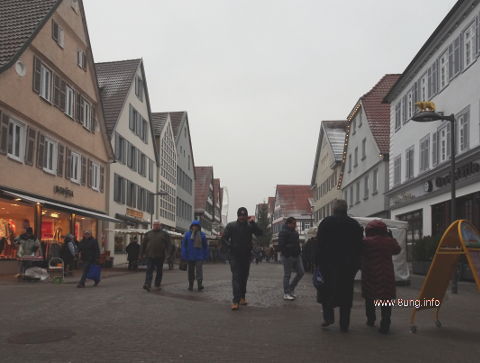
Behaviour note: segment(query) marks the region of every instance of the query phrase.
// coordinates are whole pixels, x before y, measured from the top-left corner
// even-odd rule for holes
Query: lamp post
[[[450,122],[451,130],[451,166],[450,175],[451,191],[450,214],[450,223],[453,223],[456,219],[456,195],[455,166],[456,137],[455,132],[455,122],[456,122],[454,114],[446,116],[435,112],[435,105],[431,102],[418,102],[417,104],[421,110],[412,117],[412,120],[418,122],[431,122],[441,120]],[[451,292],[457,295],[458,291],[458,270],[456,267],[452,281]]]
[[[160,192],[152,193],[153,196],[155,196],[153,206],[153,210],[151,212],[151,228],[153,228],[153,214],[156,208],[155,207],[156,204],[159,204],[154,202],[157,200],[156,196],[161,196],[168,195],[168,192],[164,191],[158,191]]]

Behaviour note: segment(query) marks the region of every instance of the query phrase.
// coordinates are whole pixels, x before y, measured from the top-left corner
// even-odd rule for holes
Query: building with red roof
[[[214,217],[214,187],[213,166],[195,166],[195,202],[194,213],[195,219],[201,221],[202,230],[209,236],[211,236],[213,227]]]

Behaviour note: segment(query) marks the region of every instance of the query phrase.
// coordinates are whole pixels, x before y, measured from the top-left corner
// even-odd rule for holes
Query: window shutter
[[[433,66],[431,66],[427,71],[427,96],[429,100],[433,94],[433,87],[432,83],[433,77],[432,79]],[[421,101],[425,101],[427,100],[423,100]]]
[[[59,36],[58,34],[59,32],[59,28],[57,23],[53,20],[52,21],[52,37],[58,44],[59,40]]]
[[[59,108],[63,111],[65,111],[66,103],[66,82],[62,79],[61,78],[60,83],[59,94],[60,92],[59,101]]]
[[[44,165],[45,151],[45,137],[44,135],[39,133],[38,135],[37,150],[37,167],[41,169],[43,169]]]
[[[475,20],[476,24],[476,54],[478,55],[480,52],[480,23],[478,15]]]
[[[84,67],[82,67],[85,72],[87,68],[87,64],[86,51],[82,51],[81,55],[82,59],[82,66]]]
[[[8,132],[9,118],[7,114],[3,113],[0,112],[0,154],[4,154],[3,155],[7,154],[8,142]]]
[[[124,204],[125,204],[126,200],[126,181],[123,177],[121,180],[120,186],[120,190],[121,196],[120,194],[121,203]]]
[[[88,161],[87,178],[87,185],[88,187],[92,187],[92,174],[93,164],[91,160],[89,158]]]
[[[131,104],[129,106],[129,126],[130,130],[134,131],[135,129],[135,125],[134,110]]]
[[[57,74],[53,74],[53,103],[56,107],[60,107],[60,78]]]
[[[116,161],[121,161],[120,150],[121,152],[120,141],[120,136],[116,131],[115,136],[115,155]]]
[[[432,76],[432,88],[433,88],[432,92],[432,96],[436,94],[438,94],[437,93],[439,89],[439,63],[438,58],[434,63],[432,67],[433,67]]]
[[[447,128],[447,157],[450,157],[451,153],[451,123],[448,123]]]
[[[80,122],[81,122],[80,117],[80,106],[81,108],[80,101],[80,94],[76,91],[74,91],[74,97],[75,103],[74,110],[75,108],[74,117],[75,121]]]
[[[25,164],[28,165],[32,166],[34,161],[35,144],[36,138],[36,130],[35,130],[30,127],[27,130],[25,157]]]
[[[458,49],[459,55],[459,63],[460,61],[459,67],[459,71],[463,71],[464,67],[464,39],[463,34],[462,32],[459,36],[459,51]],[[471,57],[473,56],[472,54]]]
[[[449,45],[448,52],[448,56],[449,62],[448,66],[449,70],[449,79],[451,79],[453,78],[454,68],[454,47],[453,43]]]
[[[41,63],[37,57],[34,57],[34,63],[33,82],[33,91],[37,93],[38,94],[40,93],[41,77]]]
[[[104,193],[104,188],[105,172],[105,168],[102,166],[100,166],[100,192]]]
[[[93,105],[92,104],[91,111],[91,127],[90,131],[93,133],[95,133],[96,126],[97,122],[96,115],[96,107]]]
[[[432,166],[436,166],[438,163],[438,132],[434,132],[432,136]]]
[[[81,165],[82,163],[81,170],[81,185],[85,185],[86,184],[87,176],[87,160],[86,158],[82,156],[81,159]]]
[[[84,102],[85,102],[83,98],[79,92],[78,96],[79,112],[79,123],[83,124],[84,122]]]
[[[72,159],[71,161],[72,154],[71,156],[71,151],[67,146],[65,154],[65,178],[67,179],[71,179],[72,175],[71,171]]]
[[[64,159],[65,146],[58,144],[58,149],[57,168],[57,175],[61,177],[63,177]]]
[[[407,96],[408,95],[404,95],[402,102],[402,113],[403,113],[402,117],[403,123],[406,123],[408,118],[407,107],[408,109]]]

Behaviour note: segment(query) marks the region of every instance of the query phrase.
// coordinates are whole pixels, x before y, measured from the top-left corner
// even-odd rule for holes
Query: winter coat
[[[317,231],[317,246],[315,256],[315,261],[325,281],[319,294],[319,302],[332,306],[352,307],[353,289],[354,278],[360,266],[360,258],[363,236],[363,229],[356,220],[345,215],[327,216],[320,224]]]
[[[38,239],[33,235],[27,234],[29,233],[24,233],[18,238],[17,243],[21,245],[17,251],[17,257],[31,256],[35,255],[39,249],[40,245],[40,243]]]
[[[154,231],[156,230],[151,230],[145,234],[142,244],[142,255],[148,258],[165,258],[166,252],[170,250],[170,246],[171,242],[170,235],[166,231],[162,230]]]
[[[395,239],[388,236],[376,235],[367,237],[363,240],[362,257],[362,262],[361,266],[362,274],[362,294],[367,299],[392,299],[396,297],[394,269],[392,259],[392,255],[400,254],[401,248]]]
[[[129,243],[130,244],[126,247],[126,251],[128,255],[127,260],[130,261],[137,261],[139,258],[140,250],[140,246],[137,241],[133,241]]]
[[[264,233],[262,231],[255,222],[244,222],[234,221],[226,225],[222,239],[222,244],[226,249],[230,255],[231,258],[238,260],[242,260],[246,261],[250,259],[253,246],[252,241],[252,235],[260,236]]]
[[[89,238],[84,238],[80,241],[79,246],[79,250],[81,257],[82,261],[88,263],[94,263],[99,259],[100,253],[98,242],[95,238],[91,237]]]
[[[299,236],[298,232],[294,229],[289,228],[286,224],[284,224],[279,234],[278,240],[279,245],[279,249],[283,257],[298,257],[301,251],[300,246]]]
[[[200,231],[196,232],[199,233],[202,241],[202,247],[198,248],[194,247],[194,234],[192,230],[186,232],[182,240],[181,245],[181,256],[183,260],[190,261],[200,261],[207,260],[209,255],[208,244],[205,233]]]

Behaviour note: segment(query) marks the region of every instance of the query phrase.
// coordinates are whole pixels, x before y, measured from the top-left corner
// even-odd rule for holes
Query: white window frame
[[[439,58],[439,81],[438,79],[439,86],[439,90],[441,90],[445,88],[449,83],[450,76],[449,73],[449,55],[448,51],[445,51]]]
[[[448,145],[449,141],[448,124],[447,124],[439,129],[438,140],[438,162],[439,164],[445,162],[449,160],[448,150],[449,146]]]
[[[476,23],[474,20],[465,30],[463,35],[464,43],[463,52],[464,68],[466,68],[472,64],[475,60],[475,56],[476,52],[475,53],[476,39]]]
[[[83,70],[87,69],[86,68],[86,55],[84,50],[82,49],[78,49],[76,53],[77,62],[77,66]]]
[[[407,121],[409,121],[412,117],[414,113],[415,107],[414,103],[413,102],[413,92],[412,90],[408,92],[407,97]]]
[[[419,98],[420,96],[420,101],[427,101],[428,97],[428,76],[426,72],[420,79],[420,93]]]
[[[8,157],[15,160],[23,163],[25,154],[25,148],[26,136],[25,125],[11,118],[10,117],[8,127],[8,138],[7,153]],[[15,151],[18,149],[18,156]],[[12,133],[9,132],[12,127]]]
[[[42,63],[41,62],[40,69],[40,74],[41,72],[40,81],[40,90],[39,95],[43,98],[49,102],[51,102],[52,92],[52,71],[48,68]]]
[[[68,85],[66,85],[65,96],[65,114],[71,118],[73,119],[74,118],[75,104],[75,92],[73,88]]]
[[[44,163],[43,170],[48,173],[55,175],[56,175],[57,171],[58,146],[57,142],[51,139],[47,138],[45,138],[44,151]],[[50,167],[49,163],[51,160],[51,167]]]
[[[420,163],[419,168],[420,166],[420,172],[424,172],[430,169],[430,134],[420,140]]]
[[[91,188],[96,191],[100,191],[100,166],[98,163],[92,162],[91,182]]]
[[[458,129],[458,135],[459,139],[458,143],[459,151],[463,152],[469,149],[469,139],[470,135],[469,124],[469,113],[468,111],[461,114],[461,115],[457,117]]]
[[[72,151],[71,153],[70,168],[71,181],[77,184],[80,184],[81,180],[81,155],[77,153]]]
[[[83,118],[82,123],[84,127],[88,130],[91,130],[92,114],[92,108],[90,104],[86,99],[82,97],[82,103],[81,107],[83,108]]]

